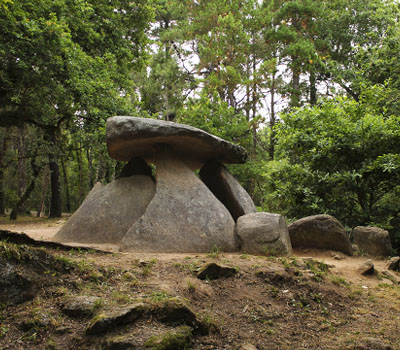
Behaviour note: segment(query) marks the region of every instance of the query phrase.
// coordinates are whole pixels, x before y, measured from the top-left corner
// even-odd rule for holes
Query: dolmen
[[[55,240],[65,242],[118,244],[121,251],[148,252],[208,252],[214,247],[227,252],[238,251],[244,242],[238,235],[236,224],[237,219],[247,214],[257,214],[255,205],[249,195],[223,164],[244,163],[247,157],[246,149],[193,127],[177,123],[158,120],[124,116],[108,118],[106,127],[108,152],[111,157],[117,160],[128,162],[117,179],[107,185],[96,184],[80,207],[70,218],[56,235]],[[283,228],[269,236],[265,243],[281,247],[280,241],[284,241],[282,255],[292,252],[286,225],[278,220]],[[199,170],[199,177],[195,174]]]

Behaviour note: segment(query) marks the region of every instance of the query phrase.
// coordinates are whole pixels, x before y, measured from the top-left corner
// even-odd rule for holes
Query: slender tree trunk
[[[83,190],[83,175],[82,162],[81,149],[81,145],[79,142],[78,147],[77,152],[76,152],[78,168],[79,182],[79,205],[81,205],[83,200],[84,195]]]
[[[45,167],[43,174],[42,185],[41,196],[41,200],[37,209],[37,213],[36,216],[39,217],[40,217],[42,212],[44,212],[45,206],[45,201],[49,183],[49,180],[48,167]]]
[[[300,103],[300,71],[296,65],[294,64],[293,68],[292,69],[292,90],[290,107],[292,108],[294,107],[298,107]]]
[[[5,215],[6,208],[5,207],[5,203],[4,184],[4,172],[2,167],[0,167],[0,215]]]
[[[69,214],[71,211],[71,207],[70,194],[69,187],[68,178],[65,165],[63,158],[61,158],[61,163],[63,174],[64,183],[65,189],[66,209]]]
[[[310,71],[310,102],[311,106],[314,106],[316,104],[317,100],[317,96],[316,81],[316,77],[314,68],[312,67]]]
[[[31,159],[32,174],[32,178],[30,184],[26,189],[14,208],[13,209],[10,215],[10,220],[16,220],[18,214],[20,210],[24,205],[27,200],[34,189],[35,188],[36,180],[40,172],[40,167],[35,164],[36,157],[35,157]]]
[[[275,108],[275,89],[276,75],[276,71],[274,70],[272,74],[271,89],[270,93],[271,97],[270,102],[270,120],[269,124],[270,128],[270,134],[269,155],[271,160],[275,159],[274,158],[275,146],[276,139],[275,141],[275,130],[274,128],[276,123]]]
[[[26,161],[25,157],[26,153],[25,136],[25,131],[24,127],[18,128],[16,142],[18,143],[16,144],[18,152],[17,168],[18,172],[18,189],[17,191],[19,198],[22,198],[26,188],[27,188],[27,176]],[[18,214],[26,212],[23,207],[19,205],[18,210]]]
[[[255,121],[256,117],[257,109],[257,83],[255,78],[256,76],[256,57],[253,53],[252,62],[253,86],[252,89],[252,118],[254,122],[253,123],[252,137],[253,141],[253,153],[255,156],[257,152],[256,148],[257,144],[257,126]]]
[[[61,197],[60,182],[60,174],[57,156],[56,150],[57,148],[57,128],[47,128],[46,131],[45,138],[50,145],[51,149],[48,154],[48,158],[50,174],[50,183],[51,193],[50,206],[49,217],[54,218],[61,217],[62,211]]]
[[[60,181],[59,179],[60,175],[58,162],[57,161],[57,157],[53,154],[49,154],[49,163],[50,175],[51,193],[50,210],[49,217],[54,218],[61,217],[62,213],[61,200]]]
[[[5,156],[7,151],[9,139],[10,139],[8,135],[8,129],[5,129],[5,132],[3,136],[0,153],[0,215],[5,215],[6,210],[5,205],[4,180],[5,158]]]

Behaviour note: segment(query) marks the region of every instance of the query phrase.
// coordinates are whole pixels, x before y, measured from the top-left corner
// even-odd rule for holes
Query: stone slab
[[[113,158],[122,161],[128,161],[134,157],[142,157],[151,162],[155,161],[154,145],[159,144],[165,144],[169,145],[174,153],[180,155],[189,162],[192,168],[200,168],[203,164],[209,160],[217,160],[224,163],[244,163],[247,157],[247,153],[244,148],[212,135],[201,130],[187,125],[171,122],[159,120],[126,116],[116,116],[107,119],[107,143],[109,155]]]

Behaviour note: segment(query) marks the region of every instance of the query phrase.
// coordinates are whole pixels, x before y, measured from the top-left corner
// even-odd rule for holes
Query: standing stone
[[[253,213],[257,211],[253,201],[247,192],[222,163],[215,161],[211,161],[204,165],[200,172],[200,177],[211,191],[225,206],[228,209],[235,221],[241,216],[246,214]]]
[[[266,254],[288,255],[292,253],[292,248],[285,219],[281,215],[277,214],[262,212],[252,213],[239,217],[237,223],[237,235],[238,235],[242,250],[247,253],[258,254]]]
[[[381,257],[390,256],[392,252],[390,237],[388,231],[381,229],[381,228],[369,226],[365,227],[361,226],[354,227],[353,236],[353,240],[363,252],[376,257]]]
[[[133,175],[135,176],[121,178],[116,180],[109,184],[103,185],[99,183],[95,185],[80,207],[69,219],[63,227],[59,230],[54,239],[58,241],[69,242],[92,243],[118,243],[126,233],[129,228],[142,216],[153,197],[155,192],[155,185],[150,177],[142,175]]]
[[[166,145],[157,145],[155,164],[157,172],[156,179],[157,186],[155,195],[142,217],[132,226],[121,241],[121,250],[125,251],[180,252],[206,252],[211,250],[214,245],[223,251],[233,251],[237,248],[234,232],[235,223],[227,209],[223,206],[185,163],[171,151],[170,147]]]
[[[340,251],[349,255],[352,255],[353,249],[347,233],[341,223],[335,218],[329,215],[321,214],[322,215],[309,216],[296,221],[288,227],[291,242],[293,247],[325,249]]]

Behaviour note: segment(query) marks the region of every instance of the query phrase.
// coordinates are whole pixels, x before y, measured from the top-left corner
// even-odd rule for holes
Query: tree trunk
[[[6,210],[5,205],[4,181],[5,157],[8,146],[9,137],[8,133],[8,129],[5,129],[5,132],[3,136],[1,148],[0,153],[0,215],[5,215]]]
[[[315,71],[313,67],[312,67],[310,71],[310,102],[311,106],[314,106],[317,102],[317,97],[316,80]]]
[[[41,199],[41,200],[38,207],[37,208],[37,212],[36,216],[39,217],[41,217],[41,213],[44,212],[45,206],[45,201],[48,188],[49,176],[48,171],[48,167],[45,167],[43,174],[42,184]]]
[[[292,69],[292,90],[290,107],[292,108],[294,107],[298,107],[300,103],[300,71],[296,65],[294,64],[293,68]]]
[[[82,203],[83,199],[84,196],[83,191],[83,175],[82,162],[81,149],[81,145],[79,142],[78,147],[76,152],[78,168],[79,182],[79,207]]]
[[[22,198],[27,187],[27,176],[26,161],[25,157],[26,153],[25,134],[25,130],[24,127],[20,127],[22,128],[18,128],[17,132],[16,145],[18,153],[17,167],[18,171],[18,187],[17,192],[19,198]],[[19,205],[18,210],[19,215],[26,212],[23,207]]]
[[[61,157],[61,163],[63,174],[64,183],[65,189],[66,209],[69,214],[71,211],[71,205],[70,196],[68,179],[65,165],[64,161]]]
[[[10,220],[16,220],[18,214],[20,210],[24,205],[26,201],[27,200],[34,189],[35,188],[36,180],[40,172],[40,167],[35,164],[36,157],[35,157],[31,159],[32,174],[32,178],[30,184],[26,189],[14,208],[13,209],[10,215]]]
[[[60,175],[59,170],[59,166],[57,162],[57,157],[53,154],[49,154],[48,158],[49,158],[50,179],[51,187],[51,193],[50,210],[49,217],[54,218],[61,217],[62,212],[61,203],[60,183],[59,178]]]
[[[0,167],[0,215],[5,215],[6,208],[5,207],[5,203],[4,184],[4,172],[2,167]]]
[[[275,132],[274,128],[276,123],[275,108],[275,87],[276,75],[276,71],[274,70],[272,74],[271,89],[270,96],[271,94],[270,105],[270,120],[269,124],[270,128],[270,135],[269,154],[271,160],[275,159],[274,158],[275,146]]]

